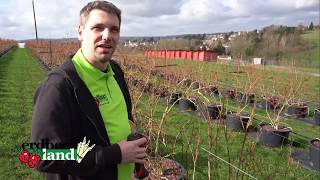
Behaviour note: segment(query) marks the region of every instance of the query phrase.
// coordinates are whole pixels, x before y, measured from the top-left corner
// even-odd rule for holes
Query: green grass
[[[300,67],[308,67],[306,68],[302,68],[301,71],[305,72],[309,72],[318,73],[319,75],[320,61],[320,30],[314,30],[312,31],[308,31],[304,34],[302,36],[303,39],[312,43],[313,47],[309,49],[304,51],[291,53],[284,55],[284,59],[285,58],[289,60],[294,60],[297,66]]]
[[[302,35],[304,39],[305,39],[312,42],[317,46],[315,47],[320,47],[320,31],[318,30],[315,30],[311,31],[306,31],[308,32]]]
[[[285,148],[270,148],[259,144],[251,138],[247,138],[244,144],[242,160],[240,162],[240,155],[241,147],[244,141],[244,133],[227,131],[221,126],[215,124],[210,128],[213,133],[212,141],[213,145],[210,151],[221,158],[226,160],[255,177],[259,179],[316,179],[320,178],[320,173],[309,171],[298,166],[292,162],[288,166],[288,152],[296,150],[297,148],[283,147]],[[160,143],[160,149],[159,154],[177,160],[188,170],[189,180],[192,176],[193,164],[192,157],[196,149],[199,149],[198,159],[196,165],[195,179],[208,179],[207,171],[208,167],[207,162],[209,154],[200,148],[209,149],[208,142],[208,124],[203,119],[188,113],[182,113],[175,107],[169,114],[164,126],[164,130],[160,139],[165,139],[165,143]],[[153,129],[151,134],[153,135],[151,147],[154,148],[155,135],[158,129],[158,125],[165,108],[163,101],[158,101],[145,95],[139,103],[137,109],[138,119],[142,130],[147,134],[148,130],[146,127],[150,127],[150,123],[146,126],[148,122],[146,117],[151,120]],[[230,168],[231,174],[229,174],[229,166],[225,163],[209,155],[211,163],[211,179],[238,179],[242,174],[237,175],[235,169]],[[297,127],[304,130],[309,129],[308,125],[295,122]],[[315,129],[308,135],[315,135],[320,131],[319,127],[314,127]],[[200,146],[197,148],[197,140],[200,137]],[[304,149],[307,151],[306,147],[299,147],[298,149]],[[291,137],[291,140],[298,140],[294,137]],[[249,179],[245,174],[243,179]],[[230,154],[228,157],[228,149]]]
[[[25,49],[14,48],[9,54],[0,58],[0,124],[1,122],[0,137],[0,179],[43,179],[42,175],[34,170],[30,169],[19,161],[16,151],[17,148],[21,143],[30,141],[33,101],[33,95],[36,88],[44,77],[44,74],[41,70],[37,62],[32,57],[30,53]]]

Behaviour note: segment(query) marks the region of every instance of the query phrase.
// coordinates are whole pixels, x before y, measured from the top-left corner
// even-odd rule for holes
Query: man
[[[147,142],[146,138],[133,141],[126,141],[127,136],[131,133],[129,122],[133,120],[131,110],[131,102],[129,92],[124,79],[124,75],[119,65],[111,59],[117,45],[119,38],[121,19],[121,11],[111,3],[104,1],[95,1],[87,4],[80,12],[80,23],[77,29],[78,38],[81,42],[81,47],[74,56],[56,69],[49,73],[44,81],[38,89],[35,96],[35,103],[32,126],[31,142],[39,142],[43,139],[47,139],[52,143],[62,143],[69,144],[71,148],[77,148],[77,144],[82,141],[84,137],[95,145],[83,158],[80,163],[73,160],[65,161],[61,160],[57,161],[52,160],[40,161],[37,167],[38,171],[46,172],[47,179],[117,179],[122,180],[131,179],[134,167],[133,163],[144,163],[145,148],[139,147]]]

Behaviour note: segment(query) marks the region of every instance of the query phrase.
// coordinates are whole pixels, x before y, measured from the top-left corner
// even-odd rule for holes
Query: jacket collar
[[[110,67],[110,63],[108,63],[107,68],[108,71],[106,72],[104,72],[99,69],[98,69],[88,62],[86,58],[84,56],[82,52],[82,51],[81,47],[77,52],[72,58],[73,63],[79,64],[82,70],[84,71],[92,77],[90,78],[92,78],[96,80],[100,80],[100,79],[109,77],[114,75],[114,73],[111,66]],[[77,67],[76,68],[77,70]]]
[[[85,114],[89,120],[95,127],[100,137],[106,144],[110,144],[110,142],[105,126],[103,122],[103,119],[98,108],[97,109],[96,103],[94,99],[89,90],[79,76],[70,58],[68,58],[62,66],[61,64],[61,69],[65,72],[65,76],[69,81],[73,87],[76,98],[81,109]]]

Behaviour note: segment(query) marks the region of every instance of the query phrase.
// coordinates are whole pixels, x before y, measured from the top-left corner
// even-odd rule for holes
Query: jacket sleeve
[[[72,105],[73,91],[69,86],[65,78],[54,75],[48,77],[45,81],[39,88],[36,93],[34,110],[32,120],[31,142],[41,142],[41,139],[49,139],[50,143],[68,143],[75,148],[76,148],[78,142],[75,142],[73,135],[74,127],[74,122],[72,122]],[[69,174],[79,176],[90,176],[95,174],[99,171],[103,170],[109,167],[114,167],[121,162],[121,151],[118,144],[113,144],[115,145],[105,146],[96,145],[93,149],[87,153],[83,160],[79,163],[73,160],[65,161],[61,160],[57,161],[50,160],[42,161],[38,164],[37,169],[44,172],[64,174]]]

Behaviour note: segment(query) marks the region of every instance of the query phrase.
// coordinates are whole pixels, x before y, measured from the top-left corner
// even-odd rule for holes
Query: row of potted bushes
[[[280,147],[288,144],[289,134],[293,130],[289,127],[285,126],[278,125],[280,126],[275,127],[267,123],[263,123],[258,125],[258,141],[262,144],[271,147]],[[238,131],[247,131],[249,127],[248,123],[251,117],[245,114],[231,113],[226,113],[224,123],[227,129]],[[311,166],[316,170],[320,171],[320,139],[316,139],[309,140],[309,154]],[[207,113],[212,120],[218,119],[224,117],[223,113],[223,109],[222,105],[211,105],[207,107]],[[197,109],[192,100],[186,99],[180,99],[178,103],[179,109],[183,111],[193,111]]]
[[[181,111],[194,111],[198,109],[197,100],[196,98],[183,98],[183,93],[170,93],[167,87],[155,87],[150,83],[145,83],[141,80],[138,80],[130,76],[129,75],[128,82],[140,90],[148,93],[152,93],[159,96],[163,98],[169,98],[170,103],[176,103]],[[262,144],[273,147],[277,147],[288,144],[288,140],[289,134],[292,130],[291,128],[283,126],[274,126],[264,123],[266,124],[260,124],[258,129],[259,131],[259,142]],[[248,129],[247,124],[250,118],[250,117],[245,115],[234,113],[227,113],[225,116],[225,124],[228,129],[239,131],[244,131]],[[310,141],[310,155],[312,164],[315,169],[320,169],[319,161],[320,147],[319,148],[320,140],[318,139],[314,139]],[[208,105],[206,109],[209,119],[214,120],[223,117],[222,113],[223,109],[222,105]],[[271,98],[263,98],[265,104],[264,108],[277,109],[277,99],[273,97]],[[216,87],[211,87],[207,88],[201,88],[207,93],[213,93],[220,94]],[[200,83],[193,83],[187,80],[185,80],[180,83],[185,83],[185,85],[189,85],[195,84],[192,89],[200,89]],[[246,100],[252,98],[254,99],[254,95],[240,94],[241,99],[245,98]],[[316,109],[315,114],[315,118],[320,118],[319,109]],[[301,104],[296,104],[292,103],[292,107],[299,106]],[[228,93],[229,97],[235,91],[229,91]],[[289,107],[288,111],[296,111]],[[237,96],[231,96],[232,98]]]
[[[172,74],[165,74],[158,70],[151,70],[151,75],[159,77],[174,83],[180,84],[193,90],[198,90],[205,93],[209,95],[225,96],[230,97],[233,101],[237,101],[241,103],[248,104],[252,104],[256,102],[256,97],[254,93],[247,93],[239,91],[232,89],[228,89],[222,92],[219,91],[218,87],[210,85],[205,87],[204,83],[190,79],[184,78],[180,78]],[[298,118],[304,118],[308,116],[309,112],[309,108],[307,104],[301,101],[289,101],[286,110],[286,114],[291,117]],[[277,111],[282,105],[279,98],[274,96],[262,96],[261,106],[257,106],[271,111]],[[315,109],[314,114],[314,124],[319,125],[320,127],[320,107]],[[146,72],[146,69],[140,66],[133,64],[127,64],[128,68],[138,70],[142,72]],[[170,93],[165,94],[166,89],[161,87],[154,93],[159,93],[162,97]],[[144,90],[148,90],[148,88],[144,88]],[[149,86],[153,84],[148,83]],[[144,85],[140,87],[143,88]]]

